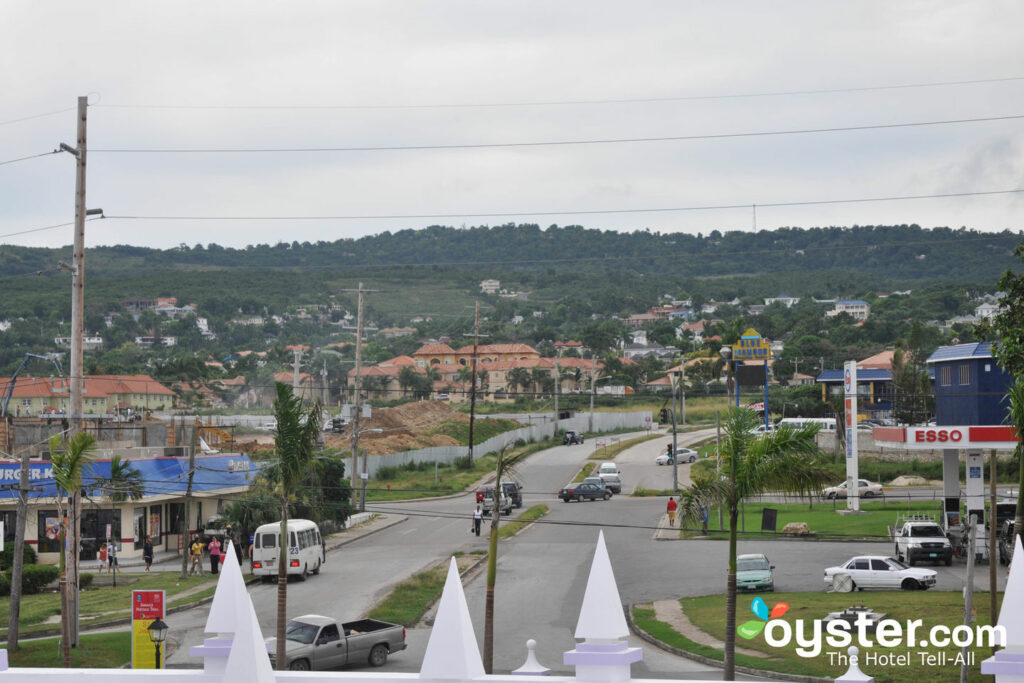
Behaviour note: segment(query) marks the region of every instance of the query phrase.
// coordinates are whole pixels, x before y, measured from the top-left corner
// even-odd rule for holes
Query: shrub
[[[23,594],[33,594],[42,592],[47,585],[57,580],[59,576],[59,567],[50,565],[27,565],[23,568],[22,587]]]
[[[79,577],[79,585],[80,589],[84,590],[89,588],[92,584],[95,578],[95,574],[86,572],[87,573],[81,573]]]
[[[3,551],[0,554],[0,569],[9,570],[13,565],[14,541],[4,543]],[[32,545],[26,542],[23,547],[23,551],[24,565],[33,565],[37,563],[37,555]]]
[[[456,458],[452,461],[452,465],[458,470],[466,471],[473,469],[473,460],[472,455],[468,454],[465,456],[461,456]]]

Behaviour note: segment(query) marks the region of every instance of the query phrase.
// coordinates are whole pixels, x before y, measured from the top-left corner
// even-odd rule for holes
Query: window
[[[108,526],[109,530],[109,539],[119,543],[121,535],[121,517],[120,510],[116,511],[102,508],[83,509],[81,525],[81,540],[82,544],[80,560],[85,561],[91,561],[96,559],[99,545],[108,540]]]
[[[183,534],[186,532],[185,527],[185,507],[183,503],[170,503],[168,506],[168,525],[169,523],[168,533],[175,534]]]
[[[889,567],[885,561],[880,559],[871,559],[871,569],[874,571],[888,571]]]
[[[971,383],[970,372],[970,366],[965,364],[959,367],[959,385],[968,385]]]
[[[4,535],[3,542],[14,541],[14,538],[16,530],[16,524],[17,516],[15,511],[4,511],[0,513],[0,519],[3,523]]]
[[[867,558],[859,558],[853,561],[853,569],[864,570],[869,569],[869,564]]]
[[[326,643],[334,642],[340,640],[340,635],[336,624],[331,624],[324,627],[319,637],[319,642]]]
[[[37,552],[60,552],[60,525],[57,510],[38,510]]]
[[[276,546],[277,535],[272,533],[263,533],[256,537],[256,548],[275,548]]]
[[[941,386],[951,386],[952,382],[952,368],[948,366],[940,367],[940,382]]]

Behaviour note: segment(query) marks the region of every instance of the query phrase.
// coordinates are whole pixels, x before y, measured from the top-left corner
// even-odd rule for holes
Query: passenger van
[[[303,519],[289,519],[287,523],[288,537],[289,535],[286,574],[300,576],[303,580],[310,574],[319,574],[324,557],[324,546],[320,531],[316,523]],[[260,526],[254,534],[252,557],[252,570],[254,575],[262,577],[271,577],[278,576],[279,551],[281,544],[279,540],[281,522],[272,523]]]
[[[836,418],[808,417],[794,417],[792,418],[784,418],[779,421],[778,426],[788,425],[796,430],[804,427],[810,424],[818,425],[822,431],[836,431]]]

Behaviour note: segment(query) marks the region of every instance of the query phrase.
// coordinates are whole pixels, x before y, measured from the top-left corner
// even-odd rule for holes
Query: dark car
[[[998,550],[1000,563],[1005,565],[1010,563],[1014,551],[1015,543],[1015,533],[1014,535],[1015,519],[1005,520],[999,530]]]
[[[582,434],[578,432],[574,431],[565,431],[563,438],[563,445],[584,444],[584,438]]]
[[[522,485],[517,482],[502,482],[502,487],[504,492],[512,502],[513,506],[520,509],[523,505],[522,495],[521,493]]]
[[[606,488],[593,483],[579,483],[577,484],[570,484],[560,490],[558,494],[561,499],[566,502],[573,500],[580,502],[584,500],[609,500],[613,494]]]

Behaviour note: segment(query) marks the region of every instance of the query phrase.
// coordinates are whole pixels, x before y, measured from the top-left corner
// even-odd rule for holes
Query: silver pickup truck
[[[289,621],[286,626],[286,668],[292,670],[330,670],[347,664],[367,662],[376,668],[386,664],[388,654],[406,649],[406,629],[400,625],[372,619],[365,619],[339,624],[335,619],[318,615],[304,615]],[[269,638],[267,642],[272,666],[276,667],[276,638]]]

